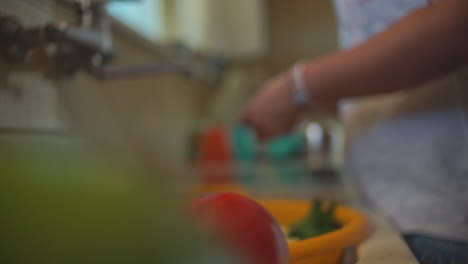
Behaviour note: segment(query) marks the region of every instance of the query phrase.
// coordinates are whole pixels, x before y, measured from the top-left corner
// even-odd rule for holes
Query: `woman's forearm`
[[[408,16],[385,31],[366,42],[350,50],[324,57],[305,64],[304,75],[311,97],[326,102],[334,102],[342,98],[382,93],[405,89],[418,85],[449,73],[468,64],[468,0],[445,0],[421,9]]]

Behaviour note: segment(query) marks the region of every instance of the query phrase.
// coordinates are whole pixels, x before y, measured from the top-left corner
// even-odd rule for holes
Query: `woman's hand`
[[[290,131],[298,120],[302,112],[303,106],[296,103],[293,99],[293,89],[292,91],[293,80],[291,75],[288,71],[288,73],[281,75],[266,83],[259,92],[248,104],[245,109],[243,116],[243,121],[254,129],[260,139],[267,139]]]

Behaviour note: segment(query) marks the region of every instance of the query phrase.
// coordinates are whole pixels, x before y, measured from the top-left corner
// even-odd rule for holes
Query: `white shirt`
[[[336,12],[338,17],[339,29],[339,36],[340,44],[343,49],[347,49],[361,43],[376,34],[383,31],[389,26],[399,20],[410,12],[428,4],[427,0],[334,0]]]
[[[367,104],[367,108],[359,112],[365,118],[380,111],[386,116],[376,120],[350,142],[347,154],[349,169],[361,182],[367,195],[378,208],[390,215],[403,232],[417,232],[430,233],[443,237],[468,241],[468,144],[465,105],[459,99],[464,97],[457,85],[461,84],[456,76],[434,83],[418,91],[412,91],[390,100],[379,98],[376,102]],[[409,13],[428,4],[426,0],[334,0],[339,22],[339,36],[342,49],[349,49],[365,41],[383,31]],[[443,107],[434,107],[440,100],[445,102]]]

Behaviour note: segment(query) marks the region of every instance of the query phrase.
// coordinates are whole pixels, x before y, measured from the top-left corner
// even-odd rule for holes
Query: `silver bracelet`
[[[309,100],[307,92],[307,88],[304,79],[303,75],[304,73],[302,66],[302,64],[297,64],[293,67],[292,71],[293,83],[292,87],[293,97],[294,102],[299,105],[303,105],[307,104]]]

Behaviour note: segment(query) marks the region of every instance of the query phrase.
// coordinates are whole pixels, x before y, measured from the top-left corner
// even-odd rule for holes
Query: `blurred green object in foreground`
[[[24,137],[0,138],[0,263],[30,264],[137,263],[209,263],[208,259],[213,259],[212,250],[191,228],[178,213],[170,199],[155,195],[163,190],[164,186],[156,187],[145,183],[137,167],[104,153],[97,151],[79,140],[67,138],[47,139],[26,136]]]

